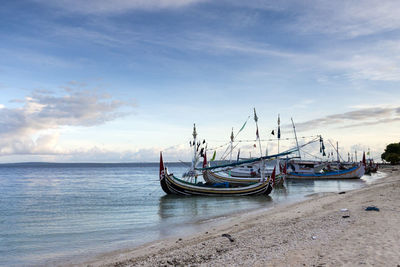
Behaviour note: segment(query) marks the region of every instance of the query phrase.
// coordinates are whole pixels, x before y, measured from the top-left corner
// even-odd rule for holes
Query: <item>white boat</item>
[[[230,176],[248,178],[257,178],[261,177],[261,166],[260,162],[254,162],[256,163],[240,165],[233,168],[225,172]],[[269,161],[265,161],[264,170],[265,176],[269,176],[271,175],[275,165],[276,165],[276,160],[271,160]]]

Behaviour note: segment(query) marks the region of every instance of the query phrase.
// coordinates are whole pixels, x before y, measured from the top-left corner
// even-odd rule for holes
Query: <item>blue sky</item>
[[[23,1],[3,1],[0,12],[0,162],[32,161],[105,162],[134,161],[157,161],[158,153],[162,149],[170,160],[188,160],[190,151],[189,143],[193,123],[197,124],[200,137],[210,141],[210,146],[217,146],[229,138],[231,127],[238,130],[255,107],[259,116],[261,137],[270,138],[271,129],[276,128],[276,115],[280,114],[285,136],[294,136],[290,131],[290,117],[294,117],[300,136],[321,134],[327,139],[340,142],[340,149],[345,154],[349,151],[371,149],[377,159],[387,143],[400,141],[400,3],[396,1],[278,1],[270,1],[144,0],[89,1],[77,0],[27,0]],[[254,139],[254,123],[249,123],[239,139]],[[276,148],[276,142],[270,142],[266,145],[272,153]],[[290,142],[281,142],[282,149],[294,145]]]

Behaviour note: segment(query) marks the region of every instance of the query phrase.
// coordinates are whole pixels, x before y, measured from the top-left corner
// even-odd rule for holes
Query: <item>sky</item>
[[[323,0],[319,1],[197,0],[4,0],[0,9],[0,163],[36,161],[59,162],[157,162],[161,150],[168,161],[189,160],[191,153],[189,143],[194,122],[200,139],[206,139],[210,153],[218,146],[217,157],[222,155],[232,130],[236,133],[248,118],[247,125],[235,140],[251,140],[240,144],[243,155],[260,153],[254,143],[256,127],[253,118],[253,107],[257,110],[260,139],[275,139],[262,144],[262,149],[274,154],[278,149],[278,141],[270,132],[277,127],[277,118],[279,113],[282,130],[279,151],[294,146],[291,122],[293,117],[301,144],[316,135],[322,135],[328,152],[334,151],[331,145],[339,141],[339,150],[344,158],[350,153],[369,151],[377,161],[387,144],[400,141],[400,1],[373,1]],[[313,147],[308,153],[319,154]]]

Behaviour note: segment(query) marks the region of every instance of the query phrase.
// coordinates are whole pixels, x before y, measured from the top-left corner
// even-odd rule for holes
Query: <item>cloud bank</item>
[[[109,95],[101,94],[94,90],[70,90],[63,95],[56,95],[46,91],[35,91],[30,95],[22,99],[13,100],[11,104],[19,106],[11,108],[6,107],[0,108],[0,155],[21,154],[56,154],[61,152],[57,146],[57,142],[60,134],[59,129],[64,126],[80,126],[87,127],[100,125],[126,115],[128,111],[122,111],[122,108],[130,105],[122,101],[112,99]]]
[[[325,127],[344,128],[348,128],[361,127],[394,122],[400,121],[400,107],[371,107],[343,113],[334,114],[300,123],[295,124],[298,131],[305,131],[313,129]]]

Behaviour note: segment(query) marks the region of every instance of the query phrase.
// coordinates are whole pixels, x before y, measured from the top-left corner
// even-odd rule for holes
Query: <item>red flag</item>
[[[206,152],[204,152],[203,163],[203,168],[206,168],[207,164],[207,161]]]
[[[259,136],[259,132],[257,127],[256,133],[256,137],[258,140]]]
[[[283,174],[285,174],[286,176],[287,172],[287,164],[285,161],[284,169],[283,170]]]
[[[275,185],[275,180],[276,166],[274,166],[274,167],[271,177],[273,184],[274,187]]]
[[[164,176],[164,164],[162,156],[162,152],[160,152],[160,165],[159,176],[160,180],[162,180]]]

